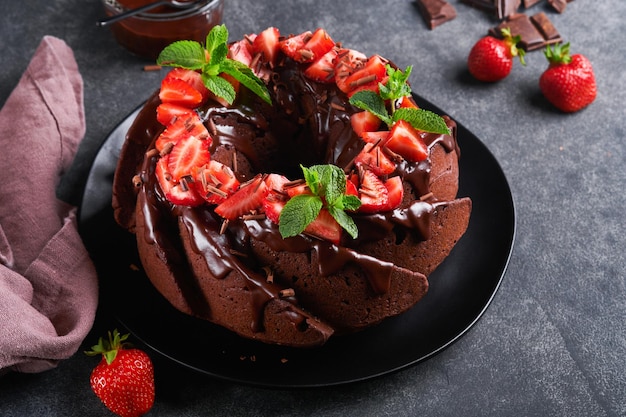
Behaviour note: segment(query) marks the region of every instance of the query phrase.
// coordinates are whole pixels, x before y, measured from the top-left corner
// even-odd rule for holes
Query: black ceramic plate
[[[480,140],[462,126],[458,125],[458,140],[462,151],[459,195],[472,197],[473,210],[468,230],[447,259],[430,277],[430,289],[426,297],[408,312],[358,334],[333,338],[322,348],[302,350],[268,345],[243,339],[215,325],[184,315],[176,310],[156,292],[141,271],[129,266],[139,265],[133,236],[122,230],[114,223],[111,206],[111,190],[114,171],[125,135],[136,114],[136,110],[113,130],[106,139],[93,164],[85,190],[79,218],[81,233],[98,269],[101,285],[103,303],[115,303],[116,318],[138,339],[159,353],[185,366],[217,378],[267,387],[308,387],[338,385],[372,378],[393,372],[426,360],[455,342],[471,328],[485,311],[497,291],[506,269],[514,241],[515,219],[513,199],[506,179],[497,161]],[[419,97],[415,97],[421,107],[444,113]]]

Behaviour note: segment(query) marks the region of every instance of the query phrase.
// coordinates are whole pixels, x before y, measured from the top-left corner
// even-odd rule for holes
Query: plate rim
[[[219,379],[242,384],[268,388],[310,388],[343,385],[381,377],[408,368],[425,361],[437,355],[455,343],[468,333],[483,316],[493,301],[502,283],[510,262],[515,244],[517,229],[517,217],[515,200],[510,185],[500,164],[488,147],[476,136],[455,119],[450,117],[457,122],[458,130],[470,136],[480,148],[479,152],[487,157],[497,170],[501,180],[506,189],[506,199],[510,212],[508,238],[508,247],[505,259],[500,259],[498,276],[489,295],[481,305],[480,309],[470,321],[452,337],[428,352],[413,359],[389,368],[344,379],[340,378],[324,382],[274,382],[231,376],[202,369],[165,351],[159,344],[141,335],[132,325],[128,326],[128,320],[116,315],[117,321],[126,328],[142,343],[163,357],[188,369]],[[99,161],[105,152],[119,152],[119,149],[110,148],[110,142],[117,133],[118,136],[125,125],[130,125],[145,103],[145,101],[134,109],[107,134],[102,142],[90,167],[78,211],[78,217],[79,231],[85,240],[84,236],[86,219],[85,208],[88,201],[90,184],[93,183]],[[447,113],[413,92],[413,96],[421,107],[442,115]],[[124,130],[123,136],[127,135]]]

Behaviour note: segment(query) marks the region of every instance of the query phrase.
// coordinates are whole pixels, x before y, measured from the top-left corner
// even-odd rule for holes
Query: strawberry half
[[[335,47],[335,43],[324,29],[318,28],[304,46],[300,54],[304,56],[305,62],[311,62],[319,60],[324,55]]]
[[[280,34],[278,29],[274,27],[269,27],[257,35],[252,44],[252,56],[256,55],[258,53],[262,54],[264,61],[274,65],[276,61],[277,54],[279,50],[279,40]]]
[[[203,101],[203,97],[201,93],[189,83],[182,79],[166,76],[161,83],[161,88],[159,93],[159,97],[163,103],[172,103],[190,108],[194,108],[200,105]]]
[[[172,177],[177,181],[186,176],[192,175],[193,168],[202,166],[208,163],[210,159],[208,148],[211,141],[200,139],[192,135],[188,135],[183,137],[176,142],[168,156],[168,170]]]
[[[181,205],[193,207],[198,206],[204,203],[204,199],[199,195],[187,180],[175,181],[169,173],[168,170],[168,156],[163,156],[157,162],[155,173],[156,177],[166,199],[172,203],[177,205]]]
[[[356,50],[343,48],[338,51],[335,67],[335,82],[340,90],[345,92],[349,91],[347,80],[348,77],[364,66],[367,61],[367,57],[362,53]]]
[[[363,67],[358,69],[343,79],[337,85],[342,91],[349,95],[365,89],[377,92],[379,91],[378,83],[383,82],[387,76],[386,63],[379,55],[374,55],[368,59]]]
[[[404,197],[404,190],[403,183],[401,177],[397,176],[388,179],[384,184],[388,192],[388,201],[386,206],[381,211],[387,211],[392,210],[400,206]]]
[[[365,165],[378,176],[382,176],[390,174],[394,172],[396,168],[395,163],[385,154],[380,145],[377,146],[369,143],[367,143],[363,150],[359,153],[355,159],[355,163],[358,165]]]
[[[361,136],[365,132],[372,132],[378,130],[381,124],[381,120],[377,116],[372,113],[368,111],[359,111],[361,112],[354,113],[351,117],[351,125],[353,130],[357,135]]]
[[[279,46],[281,50],[285,55],[294,60],[298,62],[303,62],[307,61],[303,56],[301,52],[304,48],[309,39],[312,37],[312,32],[307,31],[298,35],[294,35],[287,38],[279,42]]]
[[[215,212],[222,217],[229,220],[234,220],[246,214],[249,214],[262,208],[263,200],[268,195],[269,190],[262,176],[258,175],[252,180],[243,186],[236,192],[225,200],[215,208]]]
[[[252,61],[252,46],[251,42],[247,39],[243,39],[233,43],[229,46],[228,55],[229,58],[235,60],[244,64],[249,67]]]
[[[322,208],[315,220],[314,220],[305,228],[304,233],[314,236],[323,240],[327,240],[339,246],[342,234],[342,228],[326,209]]]
[[[219,204],[235,192],[239,188],[240,184],[232,170],[227,166],[215,160],[211,160],[202,167],[196,167],[192,169],[192,174],[194,181],[194,186],[197,192],[210,204]]]
[[[330,83],[334,81],[334,72],[335,60],[337,56],[337,51],[333,48],[325,54],[319,59],[310,64],[304,71],[304,75],[308,78],[318,82],[326,83]]]
[[[157,112],[156,118],[162,125],[167,126],[173,123],[178,119],[182,117],[187,117],[191,116],[195,111],[187,107],[176,104],[170,103],[162,103],[157,107],[156,114]]]
[[[385,146],[394,152],[400,155],[407,160],[413,162],[417,162],[427,159],[429,151],[427,146],[415,128],[413,128],[411,124],[404,120],[398,120],[391,129],[387,140]]]
[[[361,169],[360,174],[359,199],[361,200],[360,212],[369,213],[373,213],[383,211],[388,206],[389,198],[388,191],[383,182],[373,171],[366,169]]]
[[[166,147],[175,145],[180,139],[191,136],[207,142],[207,149],[212,143],[212,139],[209,134],[208,131],[196,113],[192,111],[187,117],[179,117],[163,131],[157,139],[155,145],[156,149],[161,153]]]

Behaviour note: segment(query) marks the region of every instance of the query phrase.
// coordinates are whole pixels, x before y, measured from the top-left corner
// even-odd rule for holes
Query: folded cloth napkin
[[[0,183],[0,371],[39,372],[55,367],[60,360],[70,357],[77,351],[93,324],[97,305],[98,293],[96,272],[77,230],[76,208],[57,199],[56,190],[61,176],[74,159],[78,145],[86,132],[83,102],[83,81],[72,51],[64,41],[47,35],[42,40],[22,77],[0,111],[0,172],[2,176]]]

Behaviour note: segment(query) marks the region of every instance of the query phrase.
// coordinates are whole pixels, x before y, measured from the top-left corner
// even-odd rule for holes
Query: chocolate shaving
[[[292,297],[295,296],[295,291],[291,288],[287,288],[289,289],[283,289],[279,291],[279,296],[282,298]]]
[[[133,185],[137,188],[141,187],[143,184],[143,182],[140,175],[135,175],[134,177],[133,175],[132,181]]]

